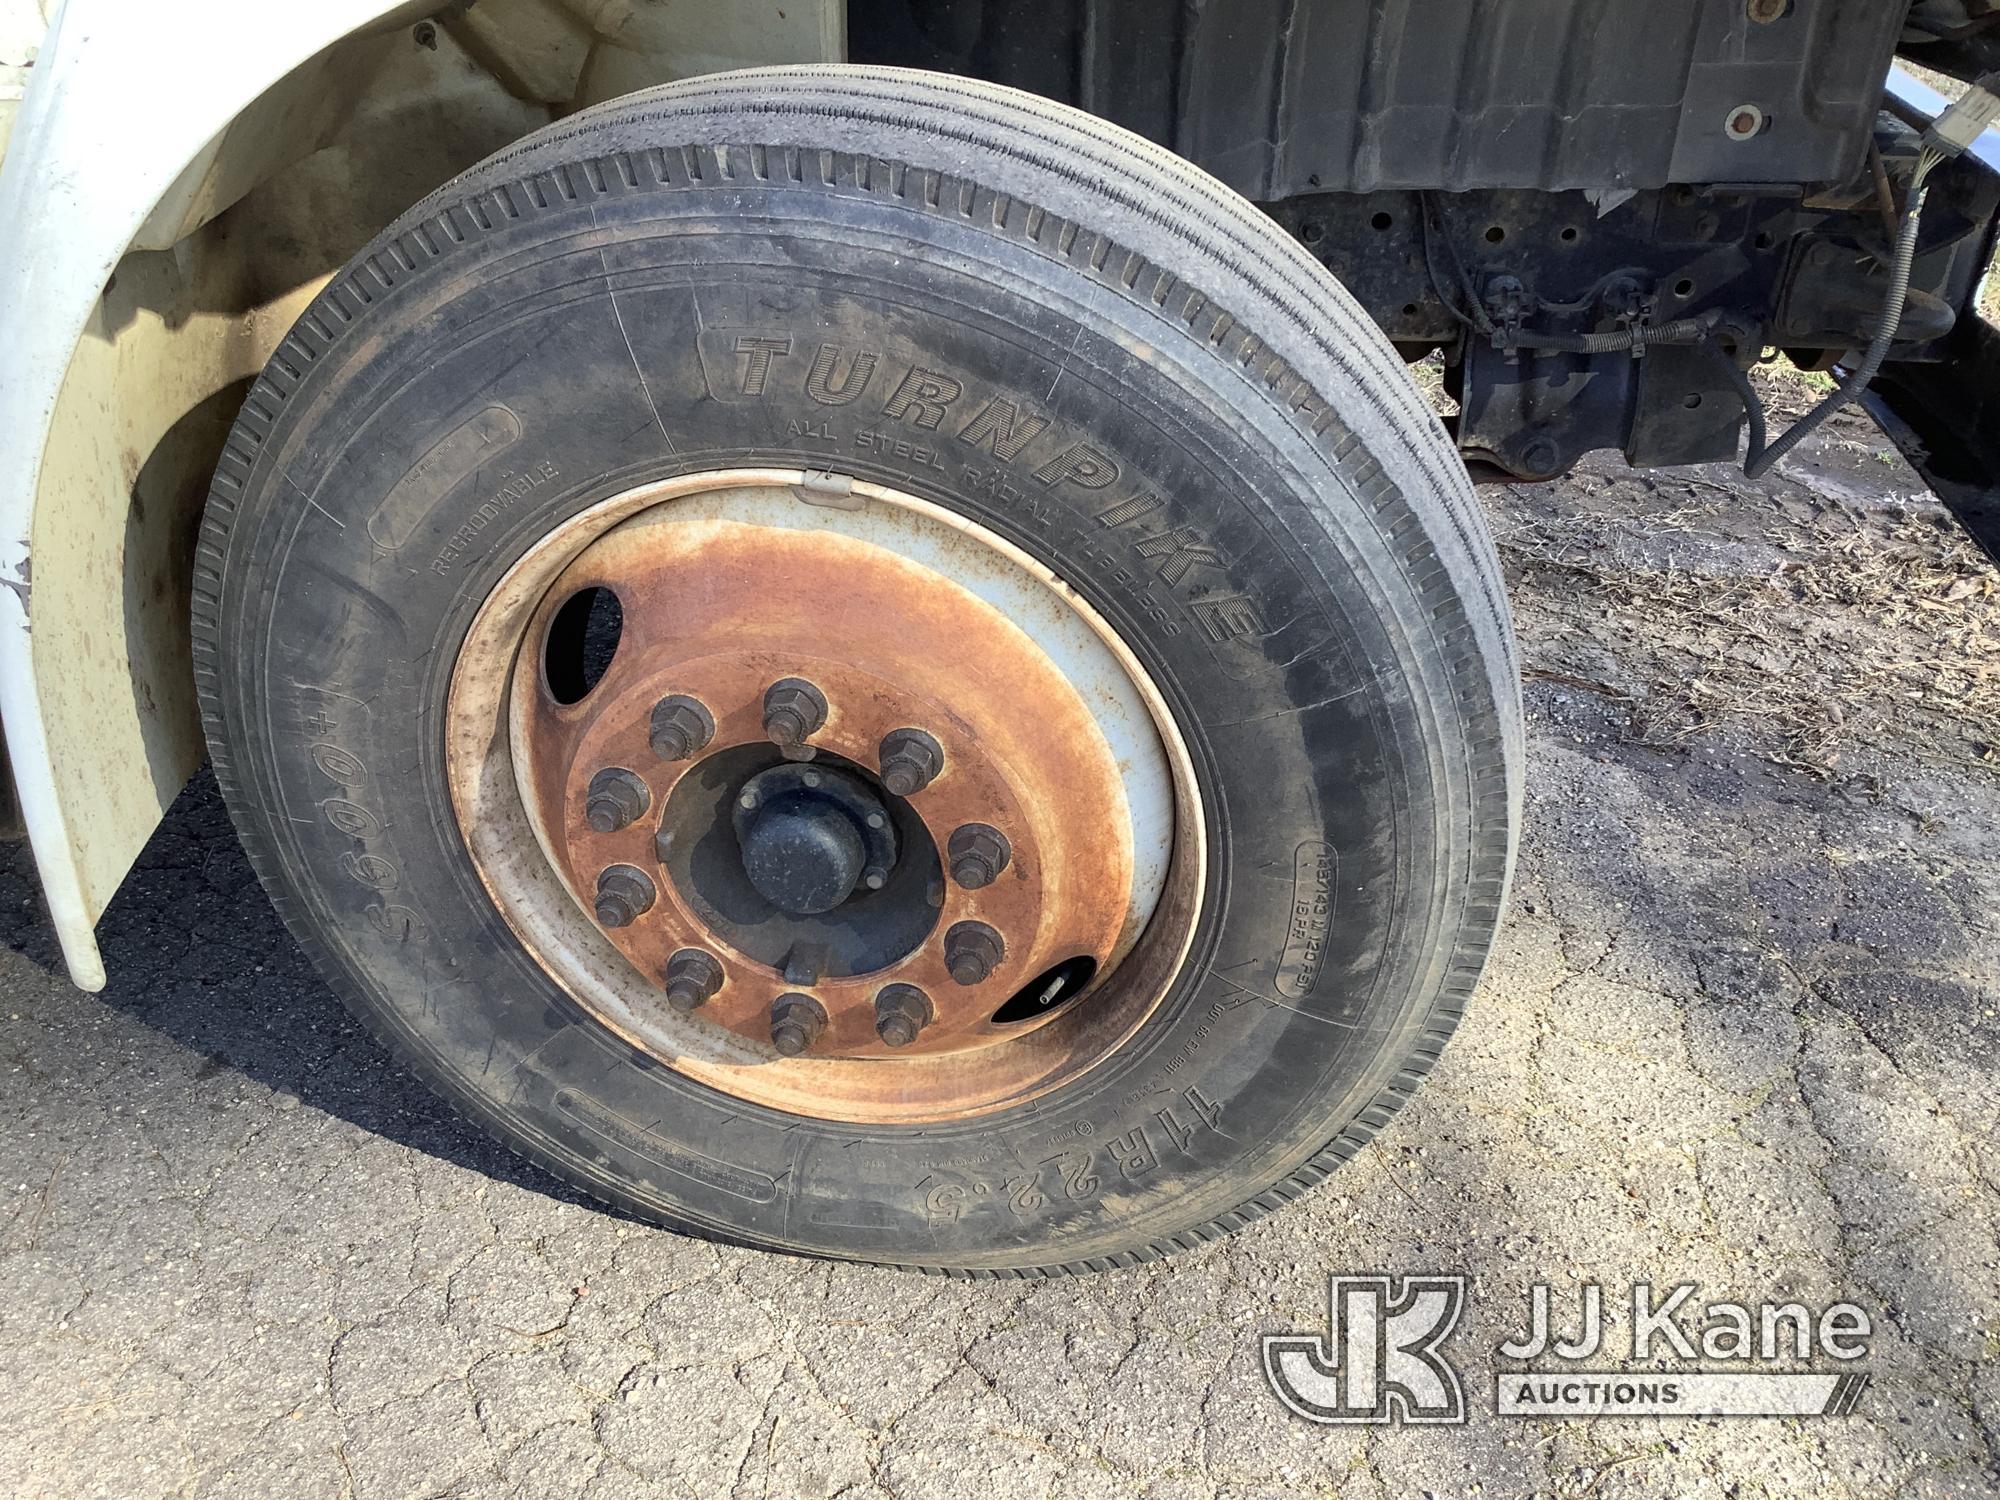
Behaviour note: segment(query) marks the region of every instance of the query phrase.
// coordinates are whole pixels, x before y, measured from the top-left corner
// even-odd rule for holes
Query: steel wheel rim
[[[965,1119],[1041,1096],[1112,1056],[1160,1005],[1185,959],[1204,895],[1205,823],[1187,749],[1162,696],[1124,641],[1072,590],[1020,549],[954,511],[888,487],[791,470],[735,469],[680,477],[615,496],[558,525],[514,564],[477,611],[452,671],[446,718],[446,767],[453,811],[482,884],[531,957],[593,1019],[652,1060],[742,1101],[801,1115],[870,1125]],[[685,580],[689,557],[797,555],[803,537],[814,555],[843,553],[847,579],[912,578],[963,614],[958,646],[983,631],[1021,645],[987,618],[998,609],[975,591],[1001,576],[1028,613],[1068,622],[1054,638],[1015,628],[1058,675],[1082,677],[1096,700],[1110,695],[1089,658],[1116,664],[1129,710],[1107,736],[1102,709],[1084,705],[1105,747],[1125,732],[1115,755],[1131,847],[1118,932],[1070,953],[1069,930],[946,880],[935,931],[890,965],[793,985],[788,966],[687,925],[711,917],[661,852],[657,868],[631,856],[635,838],[658,831],[689,776],[751,743],[743,703],[751,686],[761,695],[789,655],[704,673],[701,630],[685,625],[665,664],[665,628],[627,657],[625,640],[580,713],[550,712],[541,667],[543,632],[573,585],[638,555],[669,558],[676,620],[698,615]],[[852,767],[885,722],[918,717],[940,675],[906,652],[908,678],[856,694],[851,680],[827,665],[894,649],[864,622],[806,665],[840,684],[831,723],[814,738],[829,768]],[[1063,834],[1060,817],[1005,806],[1009,775],[1032,786],[1033,745],[1002,730],[995,815],[1023,834],[1014,881],[1052,884],[1061,859],[1101,876],[1106,859]],[[979,711],[942,722],[946,772],[905,800],[941,854],[979,801],[969,793],[982,742],[967,731],[996,710],[981,697]],[[696,702],[717,698],[713,739],[679,763],[635,764],[634,715],[668,682],[697,685]],[[644,779],[649,803],[615,846],[579,829],[580,777],[613,764]],[[1050,1016],[998,1027],[990,1001],[1066,958],[1097,959],[1101,971]],[[609,860],[650,876],[659,938],[600,925],[589,880]],[[1006,957],[989,979],[961,988],[940,965],[943,935],[987,918],[1006,939]],[[913,985],[938,1014],[910,1051],[878,1046],[856,1026],[857,1014],[880,1021],[883,990]],[[821,1007],[824,1050],[786,1057],[755,1024],[783,993],[809,994]],[[713,956],[726,978],[687,1016],[665,1001],[672,959],[689,949]],[[1144,742],[1156,748],[1164,784],[1136,788],[1129,775]],[[570,747],[551,772],[551,733]],[[739,632],[716,640],[746,656]],[[1059,786],[1103,789],[1086,775]]]

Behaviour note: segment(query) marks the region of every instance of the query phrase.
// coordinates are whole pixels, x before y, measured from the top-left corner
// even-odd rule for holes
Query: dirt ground
[[[1639,476],[1600,461],[1560,486],[1485,491],[1509,570],[1527,662],[1532,787],[1514,907],[1475,1009],[1420,1099],[1337,1178],[1226,1244],[1142,1270],[1040,1284],[958,1284],[716,1248],[602,1215],[459,1125],[353,1028],[272,919],[205,777],[182,798],[102,929],[113,987],[87,997],[59,978],[23,851],[0,863],[0,1191],[0,1381],[7,1393],[0,1491],[10,1495],[931,1497],[1640,1496],[2000,1495],[2000,936],[2000,615],[1994,574],[1869,426],[1845,420],[1759,486],[1721,468]],[[1853,1416],[1804,1420],[1532,1421],[1493,1415],[1490,1355],[1535,1281],[1701,1281],[1704,1297],[1858,1303],[1875,1319],[1868,1388]],[[1325,1328],[1330,1271],[1463,1271],[1472,1307],[1459,1334],[1472,1412],[1460,1428],[1315,1428],[1285,1413],[1260,1375],[1259,1334]]]

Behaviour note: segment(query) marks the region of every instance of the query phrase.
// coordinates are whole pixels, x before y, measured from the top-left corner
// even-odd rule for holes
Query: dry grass
[[[1545,610],[1559,619],[1530,673],[1610,696],[1626,707],[1635,741],[1679,747],[1728,729],[1753,730],[1771,759],[1823,774],[1834,771],[1848,745],[1898,742],[1955,762],[2000,760],[2000,576],[1964,532],[1940,513],[1824,508],[1800,526],[1752,489],[1675,475],[1658,482],[1662,492],[1684,485],[1699,498],[1669,512],[1609,519],[1598,530],[1624,533],[1619,545],[1607,547],[1569,517],[1516,517],[1499,536],[1521,608]],[[1755,574],[1648,564],[1662,549],[1630,545],[1672,538],[1676,533],[1772,562]]]

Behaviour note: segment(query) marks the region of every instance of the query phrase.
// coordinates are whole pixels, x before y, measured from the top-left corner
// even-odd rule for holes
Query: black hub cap
[[[757,743],[714,752],[697,762],[667,798],[655,845],[660,866],[702,919],[730,946],[804,987],[822,979],[874,972],[901,960],[924,943],[936,924],[946,885],[942,862],[922,820],[907,800],[891,795],[868,769],[828,751],[807,762],[784,760],[777,746]]]
[[[841,905],[860,888],[881,890],[895,864],[895,837],[881,799],[858,777],[833,768],[804,768],[787,764],[753,776],[739,796],[733,818],[745,872],[752,886],[775,907],[796,916],[818,915]]]

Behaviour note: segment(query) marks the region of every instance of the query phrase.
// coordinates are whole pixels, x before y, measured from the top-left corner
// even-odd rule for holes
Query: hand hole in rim
[[[614,590],[596,585],[579,590],[563,603],[549,623],[543,650],[543,683],[553,701],[565,707],[582,701],[601,681],[616,654],[623,630],[623,608]]]
[[[1078,955],[1049,968],[1020,988],[989,1018],[994,1025],[1012,1025],[1045,1016],[1082,994],[1088,987],[1097,972],[1097,960],[1087,955]]]

